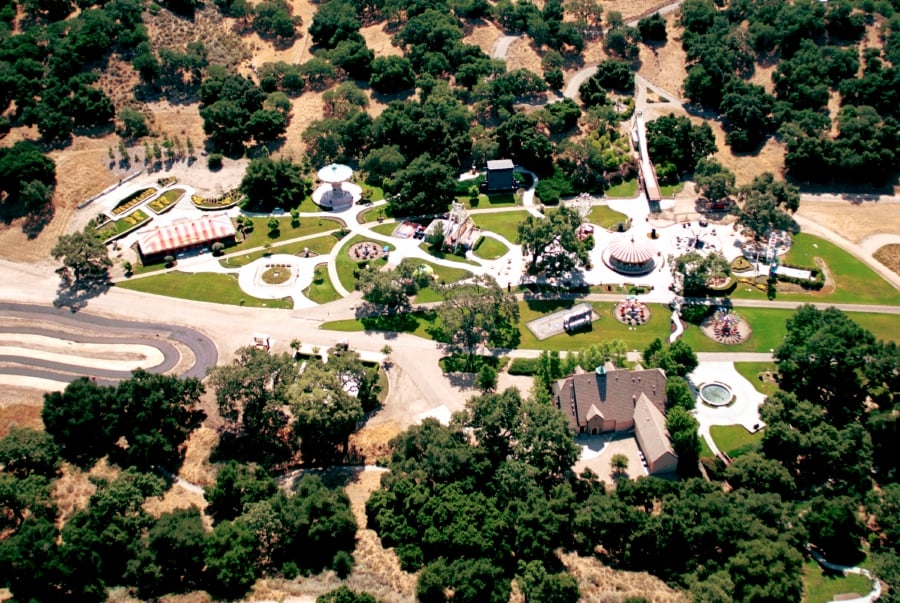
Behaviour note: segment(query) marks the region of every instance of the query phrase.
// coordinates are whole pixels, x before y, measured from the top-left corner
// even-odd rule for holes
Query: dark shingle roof
[[[601,374],[594,372],[573,375],[557,382],[553,387],[556,403],[569,417],[570,428],[576,431],[598,412],[604,421],[627,422],[633,420],[635,403],[642,394],[663,414],[665,410],[665,395],[666,375],[660,368],[630,371],[624,370],[608,370]]]

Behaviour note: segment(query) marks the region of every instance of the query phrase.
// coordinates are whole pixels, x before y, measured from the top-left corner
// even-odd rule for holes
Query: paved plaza
[[[700,425],[700,433],[707,441],[714,452],[718,452],[711,437],[709,428],[713,425],[741,425],[750,432],[755,432],[764,427],[759,415],[759,407],[765,400],[765,396],[756,390],[753,384],[736,371],[733,362],[703,362],[687,377],[696,393],[704,384],[718,382],[726,384],[734,396],[734,402],[726,406],[714,407],[705,404],[697,394],[695,415]]]

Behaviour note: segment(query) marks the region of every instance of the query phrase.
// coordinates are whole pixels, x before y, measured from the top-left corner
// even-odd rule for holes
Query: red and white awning
[[[139,234],[138,241],[142,255],[152,255],[187,248],[228,238],[234,236],[236,232],[231,220],[227,215],[221,214],[213,216],[207,216],[194,220],[180,221]]]

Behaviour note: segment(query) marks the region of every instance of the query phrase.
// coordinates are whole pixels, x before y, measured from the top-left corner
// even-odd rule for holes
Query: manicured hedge
[[[539,359],[535,358],[514,358],[509,367],[508,372],[510,375],[525,376],[532,376],[537,373],[539,365]]]

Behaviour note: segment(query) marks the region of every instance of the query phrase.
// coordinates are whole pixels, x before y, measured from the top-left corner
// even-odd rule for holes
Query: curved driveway
[[[149,322],[138,323],[125,320],[102,317],[81,312],[76,314],[64,309],[48,306],[0,302],[0,333],[13,334],[29,334],[60,338],[80,343],[96,343],[113,345],[145,345],[159,350],[163,357],[162,362],[146,368],[149,372],[165,373],[175,369],[182,357],[172,341],[178,342],[189,348],[194,356],[194,364],[181,376],[201,378],[205,376],[207,368],[215,365],[218,359],[218,351],[214,342],[206,335],[192,328]],[[81,375],[93,377],[104,383],[108,383],[128,378],[131,371],[94,367],[79,363],[76,356],[71,363],[37,358],[32,356],[0,355],[0,374],[40,378],[68,382]],[[60,330],[24,324],[3,323],[3,317],[58,325]]]

